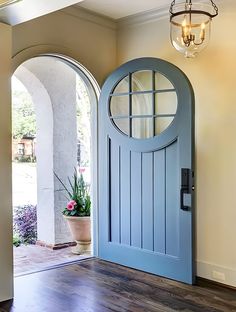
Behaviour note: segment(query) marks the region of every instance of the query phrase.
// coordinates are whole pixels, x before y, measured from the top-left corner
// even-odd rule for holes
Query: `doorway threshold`
[[[21,277],[24,276],[33,274],[38,273],[55,269],[75,264],[78,264],[84,261],[94,260],[96,258],[93,256],[80,256],[80,259],[73,261],[65,262],[55,265],[51,266],[36,270],[24,272],[24,273],[15,274],[14,277],[15,278]]]
[[[92,254],[88,253],[81,255],[72,254],[71,247],[69,247],[57,250],[53,250],[46,247],[35,245],[22,245],[18,247],[14,247],[14,277],[18,277],[56,268],[64,265],[76,263],[82,260],[92,258]]]

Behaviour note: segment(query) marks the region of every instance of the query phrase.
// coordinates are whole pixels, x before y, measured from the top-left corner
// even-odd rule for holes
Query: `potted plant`
[[[69,187],[66,186],[56,173],[54,173],[63,188],[62,191],[66,191],[68,202],[62,213],[64,217],[67,221],[73,238],[77,244],[75,247],[72,247],[72,252],[78,254],[90,251],[91,237],[91,222],[90,217],[91,201],[88,186],[85,182],[82,174],[78,175],[75,167],[74,174],[71,180],[68,176]]]

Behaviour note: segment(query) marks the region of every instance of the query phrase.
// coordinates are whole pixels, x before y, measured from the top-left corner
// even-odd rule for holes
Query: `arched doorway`
[[[91,182],[92,212],[92,220],[96,220],[97,194],[97,102],[100,90],[94,78],[84,67],[73,60],[64,56],[56,54],[45,54],[31,58],[20,65],[14,72],[14,76],[21,81],[28,91],[34,104],[36,116],[36,147],[37,169],[37,215],[38,235],[37,240],[42,244],[52,247],[62,246],[71,242],[71,238],[68,227],[64,220],[61,212],[66,204],[67,198],[59,192],[60,186],[53,173],[56,172],[64,182],[73,175],[74,168],[80,167],[79,169],[85,170],[87,182]],[[96,254],[96,241],[93,240],[93,253]],[[93,232],[97,225],[92,224]],[[86,108],[81,109],[86,103]],[[80,116],[77,115],[80,110]]]

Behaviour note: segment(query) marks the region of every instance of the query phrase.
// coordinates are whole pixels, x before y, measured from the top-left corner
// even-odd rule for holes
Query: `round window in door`
[[[157,71],[147,70],[142,70],[131,73],[122,79],[116,86],[110,96],[110,118],[114,125],[124,134],[132,138],[141,139],[151,138],[160,134],[167,129],[174,119],[177,110],[178,102],[176,91],[172,83],[163,75]]]

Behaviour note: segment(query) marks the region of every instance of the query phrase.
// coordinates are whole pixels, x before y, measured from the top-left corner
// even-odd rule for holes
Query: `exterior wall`
[[[54,176],[53,171],[66,183],[68,176],[72,177],[77,161],[76,95],[76,73],[72,68],[56,58],[46,56],[31,59],[22,64],[15,72],[16,77],[24,84],[31,96],[36,112],[37,138],[37,146],[36,150],[37,162],[37,216],[38,240],[52,246],[59,244],[67,243],[72,240],[68,227],[61,213],[67,203],[64,192],[59,192],[61,186],[58,180]]]
[[[46,57],[41,57],[27,61],[24,65],[42,84],[50,97],[52,110],[51,114],[52,124],[52,144],[47,145],[47,132],[44,132],[45,110],[42,112],[42,104],[39,97],[37,100],[36,117],[37,125],[37,140],[38,142],[36,151],[37,159],[37,175],[38,203],[37,207],[38,219],[38,240],[53,245],[70,242],[71,236],[67,225],[61,213],[67,202],[64,192],[59,192],[61,186],[58,180],[54,176],[53,172],[56,172],[59,177],[66,183],[68,176],[72,176],[77,163],[77,139],[76,116],[76,73],[69,66],[54,58]],[[45,220],[50,210],[54,217],[53,227],[47,226]],[[52,183],[51,188],[45,192],[45,183],[47,183],[44,170],[48,171],[47,175],[51,175],[49,179]],[[47,199],[53,197],[54,199],[54,205],[50,206]],[[52,162],[50,166],[48,164],[48,155],[52,156]],[[41,115],[37,114],[41,108]],[[28,92],[34,92],[32,89]],[[45,148],[47,151],[45,156]]]
[[[168,17],[148,22],[129,25],[121,25],[118,34],[118,64],[123,63],[131,59],[146,56],[158,57],[173,63],[183,70],[189,78],[195,91],[196,103],[196,204],[197,209],[196,213],[197,267],[197,275],[231,285],[236,286],[236,252],[235,245],[236,229],[235,225],[236,215],[234,189],[236,166],[236,145],[235,141],[236,125],[235,119],[236,113],[236,95],[235,91],[236,71],[235,55],[236,51],[236,44],[232,37],[232,31],[236,26],[236,7],[231,3],[231,7],[227,8],[226,4],[220,10],[220,15],[213,20],[212,31],[212,37],[208,48],[195,59],[186,59],[173,48],[169,41],[169,21]],[[226,277],[218,278],[213,271],[223,273]]]
[[[11,27],[0,23],[0,43],[2,47],[0,61],[0,97],[1,101],[0,110],[0,143],[1,147],[0,154],[0,192],[1,196],[0,209],[0,281],[0,301],[9,300],[13,295],[13,283],[12,279],[13,271],[13,266],[12,259],[13,261],[12,248],[12,211],[11,188],[11,112],[11,87],[10,83],[11,59],[11,48],[12,42],[11,31]]]
[[[34,138],[30,139],[22,138],[24,139],[13,139],[12,146],[12,159],[15,160],[16,158],[20,158],[23,156],[30,157],[32,160],[35,156],[35,147],[36,143]],[[19,145],[22,145],[23,150],[23,154],[20,150],[21,149]]]

